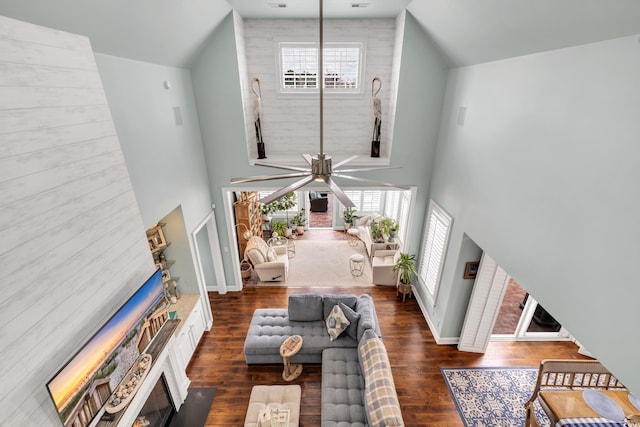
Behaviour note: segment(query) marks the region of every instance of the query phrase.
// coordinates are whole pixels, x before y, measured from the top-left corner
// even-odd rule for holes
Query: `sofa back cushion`
[[[357,298],[356,307],[356,311],[360,316],[357,328],[357,340],[360,341],[364,333],[368,329],[373,330],[377,336],[381,336],[381,331],[380,331],[373,301],[370,295],[364,294]]]
[[[390,365],[386,350],[381,339],[374,337],[369,339],[365,338],[358,348],[359,357],[365,384],[364,399],[366,412],[370,427],[403,427],[404,425]]]
[[[357,301],[357,297],[354,295],[332,295],[323,295],[323,315],[325,320],[328,317],[332,310],[334,306],[341,302],[343,303],[353,310],[355,310]]]
[[[309,294],[294,294],[289,296],[288,311],[289,320],[294,321],[312,321],[325,320],[323,313],[323,298],[321,295]]]

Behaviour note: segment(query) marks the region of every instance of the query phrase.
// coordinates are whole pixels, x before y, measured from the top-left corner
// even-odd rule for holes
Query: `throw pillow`
[[[294,321],[313,321],[324,320],[323,313],[323,299],[321,295],[309,294],[294,294],[289,296],[288,309],[289,320]]]
[[[347,335],[351,337],[352,339],[357,340],[357,328],[358,322],[360,318],[360,314],[356,312],[340,301],[338,304],[342,310],[345,316],[350,323],[346,331]]]
[[[345,332],[350,323],[342,310],[339,305],[335,305],[332,310],[326,321],[327,330],[329,334],[331,341],[335,341],[343,332]]]

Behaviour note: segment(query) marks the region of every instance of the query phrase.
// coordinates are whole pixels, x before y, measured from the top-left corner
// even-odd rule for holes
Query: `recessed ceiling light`
[[[286,8],[287,6],[287,4],[285,3],[268,3],[268,7],[269,6],[272,8]]]

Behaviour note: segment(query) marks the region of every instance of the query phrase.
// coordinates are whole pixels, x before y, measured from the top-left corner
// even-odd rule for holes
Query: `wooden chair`
[[[536,385],[531,398],[525,403],[526,413],[525,427],[541,427],[535,413],[534,404],[537,399],[547,415],[552,418],[551,412],[538,395],[541,389],[564,389],[571,390],[576,389],[581,390],[591,388],[605,390],[626,390],[625,386],[616,379],[600,362],[593,360],[555,360],[550,359],[541,361],[539,369]],[[551,426],[555,425],[555,420],[551,419]]]

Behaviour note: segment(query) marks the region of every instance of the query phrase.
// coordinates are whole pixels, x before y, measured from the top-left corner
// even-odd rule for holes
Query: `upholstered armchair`
[[[258,276],[261,281],[286,281],[288,274],[289,258],[288,260],[287,246],[271,247],[259,236],[252,236],[249,240],[245,249],[244,258],[251,262]]]
[[[390,285],[395,286],[397,281],[396,272],[393,271],[393,267],[399,257],[400,251],[398,250],[376,250],[372,259],[372,282],[377,285]]]

